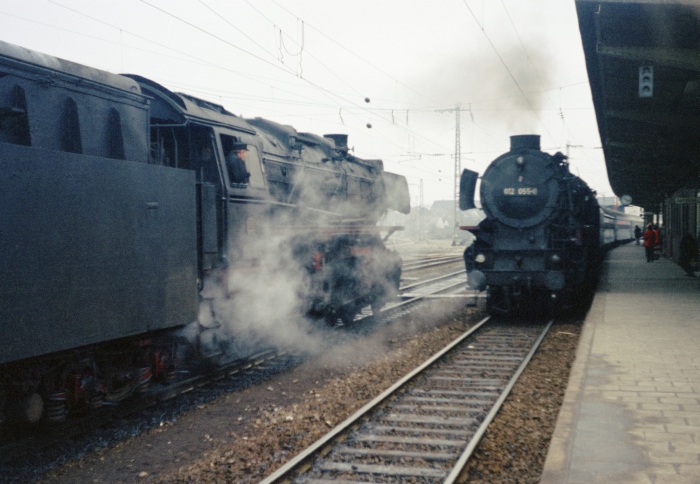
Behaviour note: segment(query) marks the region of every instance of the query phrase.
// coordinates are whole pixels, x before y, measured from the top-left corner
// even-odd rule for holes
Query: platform
[[[642,245],[629,244],[610,251],[605,261],[598,290],[584,324],[569,383],[546,460],[541,483],[700,483],[700,278],[688,277],[678,265],[664,258],[647,264]]]

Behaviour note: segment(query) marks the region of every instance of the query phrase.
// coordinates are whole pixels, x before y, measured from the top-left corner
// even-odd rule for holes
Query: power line
[[[215,35],[200,27],[178,16],[151,4],[146,0],[140,0],[145,4],[154,8],[171,17],[214,38],[248,54],[264,62],[277,68],[281,69],[285,72],[293,74],[288,69],[283,69],[279,66],[268,61],[258,56],[227,41],[219,36]],[[313,82],[307,78],[299,77],[305,82],[317,89],[327,96],[331,97],[335,97],[357,108],[362,109],[360,105],[348,100]],[[412,131],[407,129],[407,130],[429,142],[434,142],[432,140]],[[395,142],[381,135],[378,135],[391,144],[396,144]],[[325,65],[324,64],[319,61],[320,65]],[[355,116],[352,112],[350,114]]]
[[[79,15],[123,33],[126,33],[136,38],[155,45],[184,56],[191,62],[216,68],[223,71],[238,75],[251,80],[266,79],[264,76],[258,76],[245,73],[228,68],[222,65],[209,62],[180,50],[175,49],[170,46],[158,42],[130,31],[125,30],[121,28],[80,11],[54,1],[48,0],[53,4]],[[48,24],[43,24],[34,20],[7,14],[26,21],[53,28],[70,32],[74,34],[97,39],[107,43],[121,45],[112,41],[97,37],[90,36],[74,30],[56,27]],[[221,94],[213,93],[209,90],[195,89],[202,93],[213,95],[221,99]],[[164,54],[131,46],[131,49],[138,50],[164,56]],[[299,96],[300,94],[280,89],[283,92]],[[175,85],[180,84],[180,80],[168,84]],[[277,89],[279,89],[279,80],[275,79]],[[195,90],[194,87],[189,89]]]
[[[165,10],[150,3],[146,0],[141,0],[141,2],[180,22],[181,22],[231,47],[257,59],[266,64],[290,74],[294,75],[294,73],[279,65],[269,61],[230,42],[215,34],[188,21]]]
[[[234,23],[230,22],[222,15],[202,0],[199,0],[199,3],[212,12],[216,16],[232,28],[237,31],[249,40],[268,54],[274,57],[274,54],[270,53],[265,47],[260,44],[253,38],[247,34],[241,29],[237,27]]]
[[[344,50],[379,72],[383,74],[409,90],[427,99],[436,104],[438,104],[428,96],[416,90],[397,79],[379,67],[370,62],[364,57],[358,54],[337,41],[319,29],[312,25],[307,23],[308,26]],[[298,18],[298,16],[285,7],[281,5],[276,0],[272,0],[272,3],[296,18]],[[245,1],[250,4],[249,0]]]

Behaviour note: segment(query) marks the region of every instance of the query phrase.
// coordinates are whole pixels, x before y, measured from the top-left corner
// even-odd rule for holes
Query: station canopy
[[[576,0],[578,19],[594,106],[611,186],[618,196],[630,195],[634,204],[651,210],[679,189],[685,187],[697,187],[700,170],[700,0],[635,0]]]

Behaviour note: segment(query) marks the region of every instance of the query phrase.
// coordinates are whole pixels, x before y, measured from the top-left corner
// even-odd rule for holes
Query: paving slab
[[[610,251],[605,260],[598,289],[585,322],[564,400],[547,456],[541,483],[700,483],[700,278],[689,277],[678,265],[664,258],[647,263],[642,245],[628,244]]]

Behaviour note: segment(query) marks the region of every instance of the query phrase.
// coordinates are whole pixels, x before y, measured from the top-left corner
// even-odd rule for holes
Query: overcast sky
[[[512,134],[541,134],[544,151],[570,153],[572,169],[601,194],[612,194],[608,181],[592,103],[573,0],[110,0],[0,0],[0,40],[112,72],[140,74],[172,89],[217,102],[230,111],[245,117],[264,117],[315,134],[346,133],[357,157],[383,159],[388,170],[407,176],[414,206],[419,203],[422,183],[424,205],[454,197],[456,104],[461,105],[461,167],[483,172],[490,161],[507,149]]]

